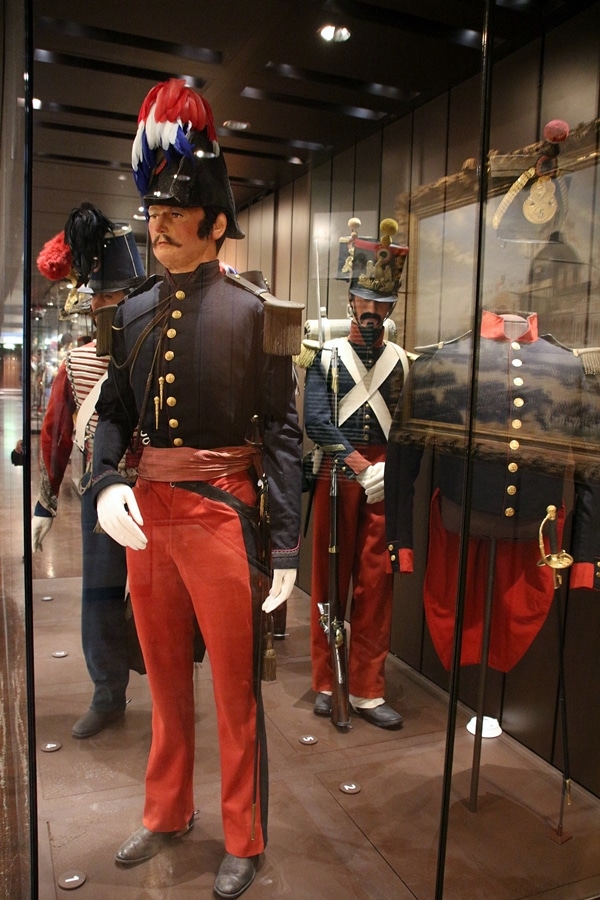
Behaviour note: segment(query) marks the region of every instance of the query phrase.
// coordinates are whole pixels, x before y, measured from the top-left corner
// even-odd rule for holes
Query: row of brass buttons
[[[508,463],[508,471],[512,474],[516,473],[519,468],[519,464],[513,460]],[[504,510],[504,516],[508,518],[515,516],[516,512],[515,507],[507,506]],[[518,396],[513,401],[513,406],[517,409],[521,409],[524,405],[525,401],[522,397]],[[513,483],[507,486],[506,493],[510,496],[516,496],[518,488]],[[514,439],[509,441],[509,447],[514,453],[518,450],[520,445],[518,440]],[[511,421],[511,427],[515,430],[521,429],[522,425],[521,419],[516,418]],[[523,378],[518,375],[513,378],[513,383],[517,388],[522,386],[524,382]],[[511,362],[513,368],[520,369],[524,362],[518,358],[514,358]],[[520,343],[516,341],[511,343],[511,349],[517,351],[521,349]]]
[[[163,356],[168,363],[174,359],[175,353],[171,350],[167,350]],[[170,418],[168,424],[171,429],[177,429],[179,426],[179,421],[175,418]],[[182,318],[182,311],[178,309],[174,309],[171,313],[171,317],[176,320]],[[167,405],[172,408],[177,404],[177,399],[172,395],[167,398]],[[177,334],[176,329],[172,327],[167,330],[166,335],[169,339],[173,339]],[[175,297],[176,300],[184,300],[186,296],[185,292],[181,290],[176,290]],[[168,384],[173,384],[176,376],[172,373],[167,373],[165,379]],[[176,437],[173,441],[174,446],[183,446],[183,438]]]

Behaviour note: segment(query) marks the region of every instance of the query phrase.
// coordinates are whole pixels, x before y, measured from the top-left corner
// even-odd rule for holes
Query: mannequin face
[[[369,300],[355,296],[350,296],[350,304],[355,319],[361,327],[378,329],[382,327],[384,322],[390,315],[396,303],[385,302],[376,300]]]
[[[104,307],[117,305],[126,295],[126,290],[120,290],[118,291],[92,294],[91,302],[91,307],[92,315],[100,309]]]
[[[148,210],[149,216],[148,230],[154,253],[158,261],[173,273],[183,273],[192,272],[200,264],[217,258],[216,241],[224,233],[227,223],[226,215],[219,213],[208,238],[198,237],[198,227],[205,217],[203,208],[183,208],[165,205],[151,205]]]

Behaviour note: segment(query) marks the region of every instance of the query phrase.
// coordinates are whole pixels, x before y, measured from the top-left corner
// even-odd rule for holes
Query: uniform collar
[[[505,341],[511,340],[505,335],[505,325],[502,316],[492,312],[484,310],[482,315],[481,330],[481,336],[490,340]],[[536,313],[532,313],[527,316],[527,330],[516,339],[520,343],[530,343],[535,342],[538,338],[538,318]]]
[[[194,283],[200,281],[207,281],[211,278],[220,275],[219,263],[218,259],[201,263],[196,269],[191,272],[185,273],[175,273],[165,270],[165,277],[170,284],[178,287],[182,287],[186,284]]]

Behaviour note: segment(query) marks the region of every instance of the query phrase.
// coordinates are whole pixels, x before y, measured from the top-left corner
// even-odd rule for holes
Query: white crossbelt
[[[338,425],[344,424],[364,403],[369,403],[387,439],[391,426],[392,418],[386,403],[380,392],[379,388],[400,361],[403,368],[404,378],[407,377],[409,367],[408,358],[403,348],[392,342],[386,342],[383,352],[372,369],[367,370],[347,338],[339,338],[325,343],[322,349],[330,351],[333,347],[337,347],[339,356],[355,383],[353,388],[340,400],[338,414]],[[321,355],[322,366],[326,378],[332,355],[328,352]]]

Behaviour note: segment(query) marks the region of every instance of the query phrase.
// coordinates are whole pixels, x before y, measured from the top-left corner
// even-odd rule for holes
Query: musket
[[[322,447],[313,456],[313,477],[311,481],[308,496],[308,500],[306,509],[305,520],[303,535],[306,538],[308,531],[316,486],[318,473],[322,460]],[[320,292],[318,272],[318,262],[317,263],[317,295],[319,304],[318,307],[318,346],[322,352],[325,341],[324,321],[327,315],[326,307],[320,307]],[[317,250],[317,262],[318,260],[318,247]]]
[[[328,600],[326,604],[319,604],[320,623],[328,637],[333,675],[331,721],[337,728],[346,729],[350,726],[348,681],[347,676],[347,635],[339,593],[338,509],[337,458],[333,455],[330,478],[330,510],[328,586]],[[333,419],[336,426],[338,421],[338,351],[335,346],[332,350],[331,367],[333,406]],[[343,444],[322,448],[333,453],[340,449],[344,449]]]
[[[547,565],[552,569],[557,611],[558,633],[559,668],[558,698],[561,717],[561,724],[563,748],[563,775],[559,819],[556,830],[551,831],[550,837],[560,843],[564,843],[573,836],[563,831],[563,824],[565,800],[569,806],[571,802],[571,785],[566,706],[564,664],[564,634],[559,590],[562,584],[561,570],[569,568],[574,562],[573,557],[564,550],[559,551],[556,518],[557,511],[555,505],[548,505],[546,517],[542,521],[539,530],[539,546],[541,558],[538,562],[539,566]],[[550,553],[546,554],[544,542],[544,528],[546,524],[550,549]]]
[[[264,713],[261,684],[261,680],[276,680],[276,661],[272,643],[272,624],[273,618],[262,611],[262,604],[268,595],[271,576],[271,557],[270,524],[268,501],[268,480],[262,466],[262,441],[258,416],[254,415],[251,420],[251,436],[247,443],[254,447],[260,460],[260,466],[256,460],[258,515],[256,538],[256,561],[260,609],[254,611],[255,626],[258,630],[254,652],[254,669],[253,676],[256,701],[251,818],[251,840],[255,840],[256,826],[257,800],[259,793],[259,776],[261,752],[261,743],[264,738]]]

